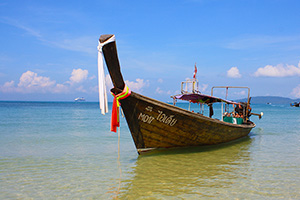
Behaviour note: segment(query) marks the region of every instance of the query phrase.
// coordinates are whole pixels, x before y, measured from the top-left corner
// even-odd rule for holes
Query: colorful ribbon
[[[117,127],[120,127],[119,116],[119,110],[120,104],[119,100],[121,100],[126,98],[131,95],[131,90],[125,84],[123,91],[120,93],[116,95],[113,93],[111,93],[114,97],[112,110],[111,123],[111,130],[112,132],[116,132],[117,131]]]

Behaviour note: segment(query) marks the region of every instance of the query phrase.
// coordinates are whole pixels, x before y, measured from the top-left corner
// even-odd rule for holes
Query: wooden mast
[[[117,42],[113,41],[103,46],[102,49],[103,53],[109,73],[113,83],[114,87],[111,91],[115,93],[115,94],[119,93],[124,89],[125,83],[122,76],[117,52],[116,43]],[[121,100],[120,99],[122,109],[123,109],[125,117],[131,132],[131,134],[135,143],[137,149],[145,147],[143,138],[141,133],[139,124],[135,120],[138,119],[137,113],[133,112],[134,109],[138,101],[134,98],[131,96],[136,94],[133,92],[131,92],[131,95],[125,99]],[[101,35],[99,39],[100,43],[104,43],[111,38],[115,35],[110,34],[108,35]]]
[[[120,69],[120,66],[117,52],[116,43],[117,42],[113,41],[103,46],[102,49],[106,63],[108,70],[114,86],[116,88],[123,90],[123,89],[125,85]],[[110,34],[108,35],[101,35],[99,40],[101,44],[102,43],[103,43],[115,35]]]

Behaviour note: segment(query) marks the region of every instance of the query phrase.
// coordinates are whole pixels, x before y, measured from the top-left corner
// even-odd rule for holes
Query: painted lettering
[[[155,118],[158,122],[163,123],[170,126],[174,126],[177,122],[177,120],[174,115],[172,115],[168,116],[167,114],[163,113],[163,111],[158,110],[158,116],[156,118],[152,116],[141,112],[140,114],[139,112],[138,120],[140,120],[145,123],[151,124],[152,123]],[[144,109],[147,110],[145,111],[152,112],[153,108],[154,107],[148,106]]]
[[[152,120],[153,122],[154,117],[150,116],[146,114],[140,113],[138,119],[146,123],[151,124]]]
[[[176,124],[177,121],[174,117],[173,119],[174,115],[171,115],[169,116],[163,113],[163,111],[158,110],[159,115],[158,115],[156,119],[160,122],[164,123],[168,125],[173,126]]]
[[[152,112],[153,107],[149,106],[148,106],[144,109],[150,112]]]

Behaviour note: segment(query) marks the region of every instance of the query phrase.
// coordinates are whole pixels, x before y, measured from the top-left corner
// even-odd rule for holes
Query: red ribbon
[[[117,127],[120,127],[119,116],[119,110],[120,104],[119,100],[127,98],[131,94],[131,90],[125,84],[123,91],[120,93],[116,95],[113,92],[112,94],[114,97],[112,110],[111,123],[111,130],[112,132],[116,132],[117,131]]]

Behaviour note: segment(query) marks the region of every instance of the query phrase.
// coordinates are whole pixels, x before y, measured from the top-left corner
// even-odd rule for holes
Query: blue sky
[[[162,101],[170,101],[170,95],[179,93],[181,81],[193,77],[194,65],[197,62],[199,84],[202,92],[210,95],[210,87],[218,85],[245,86],[251,87],[251,96],[263,96],[267,95],[300,98],[300,1],[280,0],[223,1],[219,0],[186,0],[120,1],[116,0],[108,1],[27,1],[1,0],[0,5],[0,100],[72,101],[77,97],[83,96],[89,101],[98,101],[97,82],[97,45],[100,34],[115,34],[123,76],[131,90]],[[232,93],[232,98],[240,98],[239,92]]]

